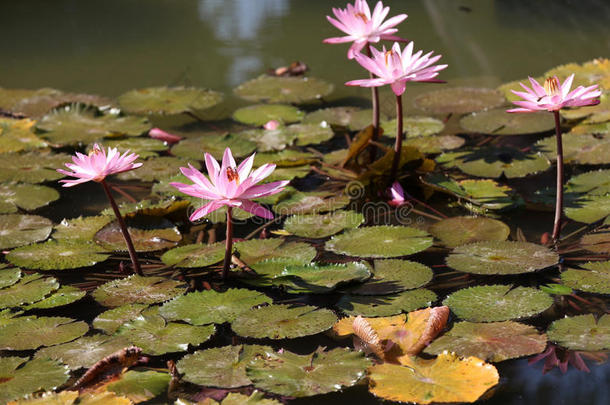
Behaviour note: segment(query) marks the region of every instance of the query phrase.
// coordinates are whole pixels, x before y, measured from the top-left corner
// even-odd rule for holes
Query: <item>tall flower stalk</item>
[[[540,111],[548,111],[553,113],[555,124],[557,147],[556,204],[552,235],[552,241],[556,244],[560,237],[563,211],[563,186],[565,181],[564,175],[562,135],[560,124],[560,110],[565,107],[572,107],[589,106],[599,104],[601,92],[596,85],[586,87],[580,86],[570,91],[574,77],[573,73],[562,84],[556,76],[547,78],[543,86],[530,76],[529,80],[532,88],[520,83],[525,92],[510,90],[523,99],[512,102],[519,107],[506,111],[510,113],[526,113]]]

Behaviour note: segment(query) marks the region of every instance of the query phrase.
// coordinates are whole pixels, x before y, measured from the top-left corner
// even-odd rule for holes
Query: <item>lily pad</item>
[[[232,134],[223,134],[219,135],[209,135],[193,138],[184,139],[172,147],[171,152],[173,155],[189,159],[204,160],[204,153],[210,153],[214,158],[218,160],[222,159],[225,148],[230,148],[235,158],[245,157],[251,153],[256,149],[256,143],[248,140],[240,136]]]
[[[69,379],[69,371],[68,367],[55,360],[47,359],[34,359],[28,362],[26,357],[10,357],[0,357],[0,370],[2,370],[2,377],[0,380],[0,403],[6,403],[9,401],[18,399],[28,394],[42,390],[53,390],[62,385]]]
[[[64,219],[57,225],[55,227],[53,234],[53,238],[57,240],[78,240],[87,242],[92,241],[96,233],[107,224],[113,220],[112,216],[99,215],[99,216],[81,217],[70,219]]]
[[[168,150],[168,145],[160,140],[147,137],[126,137],[128,138],[107,140],[97,143],[103,148],[116,148],[120,153],[124,153],[129,150],[129,151],[138,155],[140,159],[146,159],[150,157],[158,156],[159,152],[163,152]],[[90,151],[93,147],[93,145],[89,145],[87,149]]]
[[[118,328],[126,322],[134,320],[140,316],[143,310],[149,306],[145,304],[128,304],[108,310],[98,315],[92,322],[93,327],[111,335],[115,333]]]
[[[339,107],[333,107],[316,110],[307,114],[302,121],[303,123],[320,124],[325,126],[344,127],[350,127],[353,121],[361,121],[355,117],[362,114],[363,110],[358,107],[346,106],[341,106]],[[369,122],[361,127],[369,126],[372,115],[372,110],[364,110],[364,114],[368,119]],[[357,130],[361,128],[353,128]]]
[[[284,229],[294,235],[309,238],[324,238],[335,234],[347,228],[357,228],[364,220],[364,216],[360,213],[353,211],[335,211],[329,214],[321,215],[312,214],[306,215],[297,215],[287,218],[284,224]]]
[[[255,102],[283,103],[300,104],[311,102],[327,96],[333,91],[334,87],[332,84],[316,78],[310,77],[275,77],[262,75],[257,78],[243,83],[234,89],[235,94],[244,99]]]
[[[48,219],[40,216],[30,215],[13,215],[0,215],[0,249],[7,249],[25,245],[44,240],[48,237],[52,229],[52,222]]]
[[[397,293],[405,290],[417,288],[423,286],[432,280],[433,272],[428,266],[412,261],[396,259],[388,259],[384,260],[375,260],[374,267],[373,277],[360,286],[349,290],[350,294],[363,295],[383,295]]]
[[[547,341],[545,334],[539,334],[535,327],[511,321],[484,323],[460,322],[455,324],[451,330],[441,337],[433,341],[425,350],[426,354],[438,355],[446,351],[453,352],[462,357],[473,356],[483,360],[497,362],[532,355],[544,351]]]
[[[5,268],[5,265],[0,265],[0,289],[13,285],[19,281],[21,277],[21,270],[18,268]]]
[[[568,163],[591,165],[610,164],[610,134],[584,134],[578,135],[574,134],[572,135],[563,137],[563,141],[564,163]],[[542,139],[535,144],[536,148],[547,156],[551,160],[556,159],[556,138],[553,136]]]
[[[46,242],[34,244],[17,248],[8,253],[6,259],[17,266],[31,269],[48,270],[62,270],[93,266],[97,263],[102,262],[108,259],[109,255],[104,253],[104,249],[92,243],[66,240],[60,241],[50,240]]]
[[[257,273],[257,278],[244,277],[241,281],[249,285],[260,287],[277,286],[284,286],[292,284],[290,278],[283,279],[281,275],[288,266],[301,266],[310,264],[311,260],[302,260],[297,257],[293,259],[289,258],[272,258],[259,261],[249,266]]]
[[[327,352],[320,348],[313,353],[306,355],[300,355],[286,351],[280,352],[267,351],[264,355],[256,357],[247,368],[247,375],[254,383],[256,387],[276,394],[294,397],[305,397],[337,391],[354,385],[364,376],[364,371],[372,363],[360,353],[341,348],[337,348]]]
[[[349,195],[338,195],[325,192],[306,192],[296,191],[273,206],[273,211],[280,216],[286,215],[319,213],[337,210],[345,207],[350,201]]]
[[[532,272],[556,265],[560,261],[557,253],[544,246],[526,242],[510,241],[483,241],[457,247],[447,258],[446,262],[448,266],[462,272],[477,274],[519,274]]]
[[[606,226],[585,235],[581,238],[580,243],[583,248],[589,251],[600,253],[610,253],[610,227]],[[605,222],[610,224],[608,217]]]
[[[233,119],[241,123],[257,126],[261,126],[271,120],[275,120],[285,124],[287,124],[301,121],[304,117],[304,113],[294,106],[279,104],[258,104],[239,108],[233,114]]]
[[[508,237],[510,233],[510,228],[504,223],[494,219],[483,217],[474,217],[461,216],[444,219],[431,225],[428,231],[442,242],[447,247],[452,248],[470,243],[482,241],[505,241]]]
[[[313,124],[295,124],[284,127],[281,127],[274,130],[257,129],[244,131],[237,134],[257,144],[257,151],[266,152],[277,150],[282,150],[291,145],[304,146],[312,144],[318,144],[330,140],[335,135],[331,128]]]
[[[121,108],[130,113],[139,114],[146,114],[171,115],[207,109],[221,102],[223,98],[222,94],[211,90],[191,87],[151,87],[141,89],[131,90],[119,96],[118,101]]]
[[[406,139],[409,139],[419,137],[426,137],[440,133],[444,128],[444,124],[442,121],[432,117],[417,117],[403,116],[403,133]],[[396,131],[397,121],[395,117],[394,119],[388,121],[384,121],[380,123],[384,136],[395,138],[396,136]]]
[[[101,392],[99,393],[88,393],[84,394],[80,397],[78,405],[132,405],[133,403],[130,399],[122,396],[118,396],[112,392]]]
[[[610,294],[610,261],[603,261],[601,262],[590,262],[580,265],[582,269],[570,268],[561,273],[561,277],[562,283],[569,287],[582,291],[603,294]]]
[[[26,306],[23,308],[28,310],[35,309],[44,309],[53,308],[70,304],[81,299],[86,295],[86,291],[83,291],[76,287],[70,286],[63,286],[50,296],[32,304]]]
[[[313,153],[290,149],[280,151],[257,153],[254,159],[253,167],[259,167],[265,164],[271,163],[276,164],[278,168],[289,167],[296,167],[306,165],[308,165],[317,161],[316,157]]]
[[[450,114],[448,113],[462,114],[489,109],[499,106],[507,102],[501,92],[493,89],[481,88],[477,88],[455,87],[425,93],[415,98],[414,102],[417,107],[428,112],[436,114]]]
[[[217,323],[232,322],[241,314],[258,305],[272,303],[272,299],[261,293],[256,291],[244,289],[233,288],[223,292],[219,292],[212,290],[192,292],[182,296],[177,297],[170,301],[166,302],[160,307],[159,312],[165,319],[172,320],[181,320],[193,325],[201,325],[213,323]],[[197,307],[197,311],[192,310]]]
[[[19,281],[8,286],[4,286],[0,291],[0,308],[6,308],[20,306],[26,304],[30,304],[41,300],[51,293],[59,289],[59,283],[55,278],[49,277],[43,278],[40,274],[24,275]],[[2,269],[2,274],[8,273],[7,277],[3,279],[5,284],[10,282],[15,276],[15,270]]]
[[[373,226],[348,230],[341,234],[333,237],[325,245],[325,249],[340,254],[361,257],[385,258],[410,255],[424,250],[432,245],[432,238],[424,231],[412,227],[396,226]]]
[[[75,339],[83,335],[88,331],[89,327],[85,322],[63,317],[19,317],[11,319],[8,323],[0,327],[0,350],[29,350],[36,349],[42,346],[51,346],[67,342]]]
[[[0,182],[13,182],[40,183],[59,179],[65,176],[55,170],[63,166],[64,163],[70,160],[69,156],[64,154],[56,154],[36,152],[30,152],[21,154],[13,153],[0,155]]]
[[[610,87],[610,61],[605,58],[597,58],[582,64],[570,63],[552,68],[543,75],[546,77],[557,76],[562,80],[563,80],[573,73],[575,75],[573,86],[589,86],[595,84],[600,84],[606,88]]]
[[[557,343],[562,346],[572,350],[593,351],[597,351],[610,349],[610,316],[606,314],[596,320],[593,314],[587,314],[571,317],[567,317],[554,321],[550,326],[547,332],[549,340]]]
[[[116,307],[128,304],[150,304],[164,302],[184,293],[186,291],[182,288],[178,288],[182,283],[161,277],[145,277],[133,275],[126,278],[112,281],[99,286],[93,293],[93,298],[105,307]]]
[[[337,302],[337,307],[348,315],[358,315],[374,317],[396,315],[401,313],[415,310],[419,308],[431,306],[433,302],[437,300],[435,292],[422,288],[417,289],[406,291],[397,294],[378,296],[366,295],[345,295]]]
[[[32,132],[36,121],[29,119],[17,119],[0,117],[0,153],[10,153],[33,150],[47,147],[48,144]]]
[[[134,403],[138,403],[147,401],[167,392],[171,377],[169,373],[160,372],[151,370],[147,371],[140,371],[130,370],[120,375],[120,380],[109,383],[106,388],[109,392],[113,392],[118,395],[128,398]]]
[[[317,253],[315,247],[309,244],[301,242],[292,242],[284,243],[283,239],[279,238],[272,238],[268,239],[253,239],[235,243],[234,246],[238,253],[241,260],[250,265],[269,259],[278,258],[288,258],[301,261],[303,263],[307,263],[313,261]]]
[[[371,274],[367,265],[361,262],[352,262],[350,263],[342,263],[322,265],[317,263],[301,264],[291,264],[284,267],[283,271],[272,279],[272,284],[277,286],[282,285],[288,293],[327,293],[335,289],[341,284],[357,281],[363,281],[369,278]]]
[[[207,245],[203,244],[193,244],[181,246],[167,251],[161,256],[161,260],[168,265],[172,265],[179,268],[197,268],[210,266],[223,260],[225,252],[224,242],[219,242]]]
[[[459,290],[451,294],[443,301],[443,305],[447,305],[459,318],[473,322],[494,322],[532,317],[548,309],[553,303],[553,298],[547,294],[535,288],[523,287],[515,287],[508,285],[482,285]]]
[[[253,384],[246,374],[246,367],[251,360],[273,350],[269,346],[250,345],[237,345],[235,346],[227,346],[199,351],[188,355],[182,358],[176,365],[179,372],[184,375],[183,379],[191,383],[209,387],[230,388],[236,388]]]
[[[441,135],[437,136],[432,136],[409,138],[403,141],[403,145],[416,148],[421,152],[427,154],[437,154],[447,150],[451,150],[459,148],[465,144],[465,139],[461,137],[453,135]]]
[[[78,391],[64,391],[57,393],[52,391],[48,391],[43,393],[39,396],[34,396],[28,395],[16,401],[9,402],[10,405],[71,405],[75,402],[79,395]]]
[[[135,250],[139,252],[148,252],[157,251],[176,246],[182,237],[177,227],[169,221],[161,217],[155,217],[151,216],[141,217],[129,218],[126,220],[127,228],[133,242]],[[121,251],[127,252],[127,246],[120,227],[117,221],[113,221],[98,231],[95,235],[94,240],[103,247],[108,250]]]
[[[311,306],[304,306],[292,307],[288,305],[269,305],[251,309],[242,313],[232,322],[231,326],[234,332],[240,336],[247,337],[276,339],[293,338],[312,335],[323,332],[331,328],[337,319],[332,311]]]
[[[475,112],[460,119],[460,126],[465,130],[471,133],[498,135],[526,135],[550,131],[555,128],[554,121],[552,115],[547,112],[540,112],[524,114],[519,114],[507,113],[505,108],[499,108],[486,111]]]
[[[141,162],[142,166],[137,169],[124,172],[117,175],[118,178],[125,181],[134,180],[140,180],[146,182],[150,182],[157,181],[170,176],[174,175],[179,171],[180,167],[187,167],[189,161],[173,157],[165,156],[160,157],[152,157]]]

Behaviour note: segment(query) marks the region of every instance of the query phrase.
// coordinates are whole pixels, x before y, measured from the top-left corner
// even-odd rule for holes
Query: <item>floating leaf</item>
[[[606,314],[602,316],[597,320],[593,314],[586,314],[572,317],[567,317],[554,321],[550,326],[547,332],[549,340],[556,342],[560,345],[571,350],[592,351],[597,351],[610,349],[610,316]]]
[[[303,146],[313,144],[318,144],[330,140],[335,135],[331,128],[313,124],[294,124],[285,127],[281,127],[274,130],[258,129],[244,131],[238,134],[249,140],[256,143],[258,151],[267,152],[284,149],[288,146],[295,144],[299,146]]]
[[[453,135],[441,135],[439,136],[432,136],[409,138],[403,141],[403,145],[416,148],[421,152],[427,154],[433,154],[440,153],[447,150],[457,149],[464,145],[466,139]]]
[[[540,290],[548,294],[555,295],[571,295],[573,292],[571,288],[561,284],[551,283],[548,284],[540,286]]]
[[[318,100],[330,94],[335,86],[320,79],[309,77],[275,77],[262,75],[257,78],[243,83],[234,89],[235,94],[244,99],[255,102],[283,103],[300,104]]]
[[[224,242],[218,242],[210,245],[202,244],[195,244],[185,245],[169,250],[162,255],[161,259],[165,264],[174,266],[180,268],[194,268],[210,266],[223,260],[225,252]]]
[[[606,294],[610,294],[610,261],[605,261],[601,262],[589,262],[581,265],[580,267],[585,270],[571,268],[561,273],[561,277],[562,283],[577,290],[594,293]]]
[[[0,289],[13,285],[20,280],[21,276],[21,270],[18,268],[5,268],[5,265],[0,265]]]
[[[248,140],[240,136],[232,134],[223,134],[221,135],[208,135],[200,137],[185,139],[181,141],[172,147],[171,152],[173,155],[189,159],[200,160],[204,160],[204,153],[210,153],[214,158],[218,160],[222,159],[225,148],[230,148],[235,158],[243,157],[253,152],[256,148],[256,143]]]
[[[166,301],[184,293],[184,288],[178,288],[182,283],[161,277],[145,277],[133,275],[126,278],[112,281],[99,286],[92,294],[95,300],[105,307],[116,307],[128,304],[138,303],[139,304],[152,304]]]
[[[69,377],[69,371],[68,367],[54,360],[48,359],[36,359],[26,362],[27,358],[17,357],[0,357],[0,370],[2,370],[2,376],[0,379],[0,403],[5,403],[12,400],[15,400],[31,393],[42,390],[53,390],[65,383]]]
[[[348,230],[341,234],[333,237],[325,245],[325,249],[340,254],[362,257],[384,258],[410,255],[424,250],[432,245],[432,238],[424,231],[412,227],[396,226],[389,226],[373,226]]]
[[[276,164],[278,168],[283,167],[294,167],[308,165],[318,161],[315,155],[309,152],[305,152],[297,150],[288,149],[283,151],[258,153],[254,157],[254,167],[259,167],[265,164],[271,163]]]
[[[473,322],[493,322],[532,317],[548,309],[553,303],[553,298],[538,289],[526,287],[513,287],[510,285],[482,285],[459,290],[451,294],[443,301],[443,305],[447,305],[460,318]]]
[[[293,106],[280,104],[258,104],[244,107],[237,109],[233,114],[233,119],[241,123],[257,126],[261,126],[272,119],[286,124],[297,122],[302,120],[304,116],[304,113]]]
[[[320,124],[326,126],[342,127],[343,128],[347,127],[350,130],[357,131],[371,124],[372,118],[372,109],[367,109],[363,110],[358,107],[343,106],[316,110],[307,114],[303,120],[304,123]],[[380,120],[384,121],[388,118],[381,113]]]
[[[231,324],[232,328],[237,335],[247,337],[276,339],[293,338],[312,335],[323,332],[331,328],[337,319],[332,311],[311,306],[305,306],[291,307],[288,305],[269,305],[248,310],[240,314]]]
[[[86,393],[80,397],[78,405],[131,405],[134,403],[129,399],[122,396],[118,396],[114,393],[110,392],[102,392],[100,393]]]
[[[496,368],[475,357],[460,359],[454,354],[444,353],[432,360],[417,359],[407,366],[386,363],[373,366],[369,368],[369,389],[375,396],[388,400],[404,402],[414,402],[420,404],[428,404],[434,402],[473,402],[480,398],[488,389],[496,385],[499,381],[499,375]]]
[[[50,240],[46,242],[34,244],[17,248],[11,251],[6,257],[8,261],[18,266],[31,269],[48,270],[64,270],[92,266],[99,262],[104,262],[110,255],[102,253],[104,249],[92,243],[66,240],[60,241]]]
[[[306,192],[296,191],[273,206],[273,210],[279,216],[301,214],[299,215],[308,214],[321,213],[335,210],[343,208],[350,202],[350,197],[346,195],[338,195],[325,192]]]
[[[160,180],[164,178],[169,177],[179,172],[180,167],[187,167],[189,162],[183,159],[166,156],[160,157],[152,157],[141,162],[142,166],[137,169],[124,172],[117,175],[118,178],[125,181],[134,180],[139,180],[147,182],[151,182]]]
[[[102,148],[116,148],[121,154],[129,151],[138,155],[140,159],[146,159],[150,157],[158,156],[158,152],[163,152],[168,149],[168,145],[163,142],[163,141],[146,137],[126,137],[128,138],[119,139],[105,140],[98,143]],[[88,151],[92,150],[93,145],[88,145]]]
[[[474,217],[461,216],[444,219],[431,225],[428,231],[442,242],[447,247],[452,248],[470,243],[482,241],[505,241],[508,237],[510,233],[510,228],[504,223],[494,219],[483,217]]]
[[[59,289],[59,283],[55,278],[49,277],[43,278],[40,274],[25,275],[17,282],[0,289],[0,308],[6,308],[18,306],[25,304],[30,304],[41,300],[49,294]],[[11,270],[3,269],[1,274],[8,273],[5,283],[10,283],[9,279],[14,279],[14,272],[19,269]]]
[[[265,303],[270,304],[273,300],[262,293],[255,291],[244,289],[233,288],[223,292],[219,292],[212,290],[192,292],[182,296],[177,297],[170,301],[166,302],[160,307],[159,312],[165,319],[172,320],[181,320],[189,323],[193,325],[201,325],[213,323],[221,323],[234,321],[238,315],[247,311],[253,307]],[[192,310],[197,307],[197,311]]]
[[[505,108],[499,108],[486,111],[475,112],[460,119],[460,126],[468,132],[475,133],[497,135],[525,135],[550,131],[555,127],[552,115],[546,112],[539,112],[524,114],[519,114],[507,113]]]
[[[32,150],[47,147],[47,143],[45,142],[33,133],[34,120],[26,119],[17,119],[0,117],[0,153],[19,152]]]
[[[310,355],[300,355],[286,351],[280,352],[267,351],[264,355],[256,357],[247,368],[247,376],[253,381],[255,386],[266,391],[281,395],[295,397],[305,397],[337,391],[354,385],[364,376],[364,370],[372,363],[360,353],[341,348],[325,351],[320,348]]]
[[[70,219],[64,219],[54,228],[53,238],[57,240],[71,240],[92,241],[97,231],[113,220],[113,218],[109,216],[99,215],[100,216],[81,217]]]
[[[273,285],[280,285],[284,287],[288,293],[327,293],[337,288],[338,285],[356,281],[363,281],[369,278],[371,274],[367,265],[361,262],[352,262],[350,263],[344,263],[321,265],[316,263],[302,264],[291,264],[285,267],[281,273],[276,276],[271,280]]]
[[[167,393],[169,383],[171,379],[170,374],[156,371],[139,371],[129,370],[120,376],[120,380],[109,383],[106,387],[107,390],[130,399],[133,403],[137,403],[149,400],[159,395]]]
[[[8,323],[0,327],[0,350],[28,350],[35,349],[42,346],[51,346],[70,341],[75,339],[85,334],[89,328],[85,322],[63,317],[33,317],[19,317],[11,319]]]
[[[415,310],[419,308],[431,306],[437,298],[436,294],[429,290],[422,288],[406,291],[397,294],[378,296],[367,296],[345,295],[338,301],[337,307],[348,315],[361,315],[366,317],[389,316],[411,311]]]
[[[462,357],[473,356],[487,361],[496,362],[527,356],[539,353],[545,349],[547,342],[545,334],[539,334],[535,327],[512,321],[483,323],[460,322],[455,324],[451,330],[441,337],[433,341],[425,350],[426,354],[438,355],[446,351],[453,352]]]
[[[121,306],[106,311],[100,314],[94,319],[92,324],[94,328],[101,330],[108,334],[114,334],[118,328],[126,322],[134,320],[140,316],[143,310],[149,306],[145,304],[129,304]]]
[[[200,351],[187,355],[177,362],[176,366],[179,372],[184,375],[183,379],[191,383],[210,387],[233,388],[251,385],[252,381],[246,376],[246,367],[251,360],[273,350],[269,346],[248,345],[235,345],[233,346],[227,346]]]
[[[30,215],[0,215],[0,249],[7,249],[25,245],[47,239],[50,233],[52,228],[52,222],[48,219],[40,216]]]
[[[26,306],[24,308],[28,310],[35,309],[44,309],[53,308],[70,304],[81,299],[86,295],[86,291],[83,291],[76,287],[70,286],[63,286],[48,297],[42,300]]]
[[[573,135],[563,137],[563,149],[564,163],[595,165],[606,164],[610,163],[610,134],[571,134]],[[545,154],[551,160],[556,160],[556,139],[554,135],[540,140],[535,145],[536,149]]]
[[[16,401],[11,401],[6,405],[71,405],[75,402],[79,395],[78,391],[64,391],[57,393],[50,391],[46,391],[42,395],[33,397],[29,395],[23,398]]]
[[[179,241],[183,238],[177,227],[169,221],[161,217],[143,216],[130,218],[125,221],[134,246],[135,250],[139,252],[149,252],[161,250],[177,245]],[[98,231],[95,235],[94,240],[103,247],[108,250],[120,251],[127,252],[127,246],[121,229],[117,221],[113,221]]]
[[[309,214],[311,215],[297,215],[287,218],[284,224],[284,229],[292,234],[303,237],[310,238],[324,238],[335,234],[347,228],[357,228],[364,220],[364,216],[360,213],[353,211],[335,211],[331,213],[323,215]]]
[[[307,263],[313,261],[317,253],[315,248],[309,244],[301,242],[292,242],[284,243],[283,239],[279,238],[272,238],[268,239],[253,239],[246,241],[234,243],[235,248],[239,254],[240,259],[249,265],[257,263],[263,260],[278,258],[288,258],[298,260],[303,263]]]
[[[610,253],[610,227],[605,226],[601,228],[594,232],[585,235],[581,238],[580,243],[583,248],[590,251],[600,253]],[[605,223],[610,223],[607,217]]]
[[[375,260],[373,277],[360,286],[350,290],[350,294],[365,295],[383,295],[401,292],[405,290],[417,288],[425,285],[433,278],[433,272],[429,267],[419,263],[407,260],[393,259]]]
[[[582,64],[570,63],[552,68],[543,75],[546,77],[558,76],[559,80],[564,80],[573,73],[575,75],[573,86],[588,86],[601,83],[601,86],[608,88],[610,84],[610,74],[609,70],[610,62],[607,58],[597,58]]]
[[[13,182],[40,183],[59,179],[65,176],[55,170],[63,166],[64,163],[70,160],[68,155],[62,154],[55,154],[36,152],[29,152],[20,154],[14,153],[4,154],[0,156],[0,182]]]
[[[417,107],[428,112],[436,114],[448,114],[450,113],[463,114],[497,107],[505,103],[505,99],[501,92],[493,89],[457,87],[433,91],[422,94],[415,98],[414,102]]]
[[[223,98],[222,94],[211,90],[191,87],[152,87],[129,91],[119,96],[118,101],[121,108],[130,113],[139,114],[149,114],[168,115],[192,112],[209,108],[221,102]]]
[[[406,139],[409,139],[419,137],[426,137],[440,133],[444,128],[444,123],[440,120],[430,117],[415,117],[403,116],[403,133]],[[383,130],[384,136],[395,138],[396,136],[396,129],[397,121],[396,118],[388,121],[383,121],[379,124]]]
[[[311,263],[311,260],[305,260],[298,258],[274,258],[262,260],[255,263],[249,266],[257,273],[257,278],[244,277],[241,281],[247,284],[260,287],[275,286],[290,286],[292,283],[290,278],[282,278],[281,275],[288,266],[292,266],[307,265]]]

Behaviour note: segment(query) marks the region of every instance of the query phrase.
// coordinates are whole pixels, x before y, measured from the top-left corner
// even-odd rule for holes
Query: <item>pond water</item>
[[[345,7],[345,0],[108,0],[95,2],[78,0],[26,0],[5,2],[0,7],[0,48],[3,56],[0,65],[0,87],[36,89],[45,87],[115,98],[129,90],[154,86],[191,86],[207,88],[224,93],[224,102],[203,113],[204,122],[194,122],[190,117],[151,117],[154,124],[187,137],[224,129],[244,128],[229,120],[235,109],[251,104],[233,94],[234,87],[261,74],[297,60],[307,64],[310,75],[334,84],[334,92],[323,99],[324,107],[346,105],[369,108],[369,89],[343,86],[344,81],[366,77],[359,65],[346,59],[347,45],[325,45],[322,40],[340,33],[323,18],[331,13],[331,7]],[[490,0],[387,0],[392,15],[405,12],[409,17],[400,27],[400,35],[415,41],[416,48],[435,51],[449,67],[439,76],[451,86],[496,87],[505,82],[539,75],[558,65],[610,56],[610,2],[602,0]],[[496,364],[501,381],[492,394],[478,402],[486,404],[610,404],[610,363],[587,360],[590,374],[570,367],[565,375],[556,368],[543,375],[542,362],[531,364],[523,358]],[[108,205],[101,188],[95,183],[62,191],[62,200],[35,212],[58,223],[63,218],[97,214]],[[536,244],[552,224],[552,213],[521,209],[503,215],[500,219],[510,226],[512,240],[518,240],[518,229]],[[365,385],[335,393],[290,401],[295,404],[376,404],[382,401],[369,394]],[[554,169],[532,179],[509,179],[512,187],[532,192],[554,185]],[[578,314],[563,296],[555,296],[557,309],[530,323],[543,328],[563,314]],[[83,307],[69,309],[68,314],[56,309],[52,316],[78,316],[88,321],[104,310],[89,297]],[[416,96],[444,85],[411,84],[404,95],[407,114],[422,114],[412,101]],[[298,353],[310,353],[319,345],[337,345],[326,337],[317,337],[313,341],[302,338],[283,346]],[[441,301],[447,294],[478,282],[485,284],[499,283],[498,278],[476,278],[455,285],[431,284]],[[556,272],[548,276],[509,276],[508,281],[532,287],[559,280]],[[463,207],[448,207],[449,198],[434,198],[430,204],[450,216],[469,215]],[[381,89],[381,111],[388,116],[395,116],[393,93]],[[608,295],[591,294],[597,301],[591,306],[581,312],[608,313]],[[441,249],[413,256],[431,267],[442,267],[445,261],[435,257]],[[543,137],[538,134],[513,138],[509,144],[524,149]],[[311,190],[323,183],[321,175],[295,181],[301,188]],[[300,301],[313,305],[332,305],[339,297],[331,294],[330,298],[305,298]],[[444,134],[461,132],[455,116],[436,116],[447,120]],[[343,138],[326,143],[319,149],[323,152],[346,147]],[[125,189],[138,199],[149,196],[149,187]],[[62,284],[83,282],[79,274],[61,275]],[[571,172],[576,175],[592,168],[608,169],[608,160]],[[235,232],[242,238],[257,227],[250,222]],[[578,230],[582,225],[571,221],[565,233]],[[163,367],[167,356],[153,361],[153,367]],[[302,107],[309,112],[318,108],[322,102]],[[415,216],[427,225],[432,222],[428,216]],[[216,338],[215,343],[230,344],[229,338]],[[149,403],[170,403],[157,397]],[[609,258],[600,253],[595,259]],[[413,192],[422,199],[423,193]]]

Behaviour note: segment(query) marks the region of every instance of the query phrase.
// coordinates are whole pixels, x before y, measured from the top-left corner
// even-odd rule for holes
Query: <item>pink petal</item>
[[[224,206],[229,204],[219,201],[212,201],[194,211],[189,218],[190,221],[193,222]]]
[[[241,181],[245,180],[249,175],[252,168],[255,156],[255,153],[254,153],[243,161],[241,163],[237,168],[238,173],[240,180]]]
[[[220,167],[217,162],[210,153],[205,153],[204,158],[205,156],[205,163],[208,174],[212,183],[216,184],[216,180],[220,171]]]
[[[152,128],[149,132],[148,134],[150,138],[161,140],[170,144],[176,143],[180,141],[182,137],[172,134],[169,133],[158,128]]]
[[[276,194],[282,191],[291,181],[277,181],[279,182],[266,183],[266,184],[251,186],[240,195],[240,198],[245,199],[251,199],[263,197]]]

